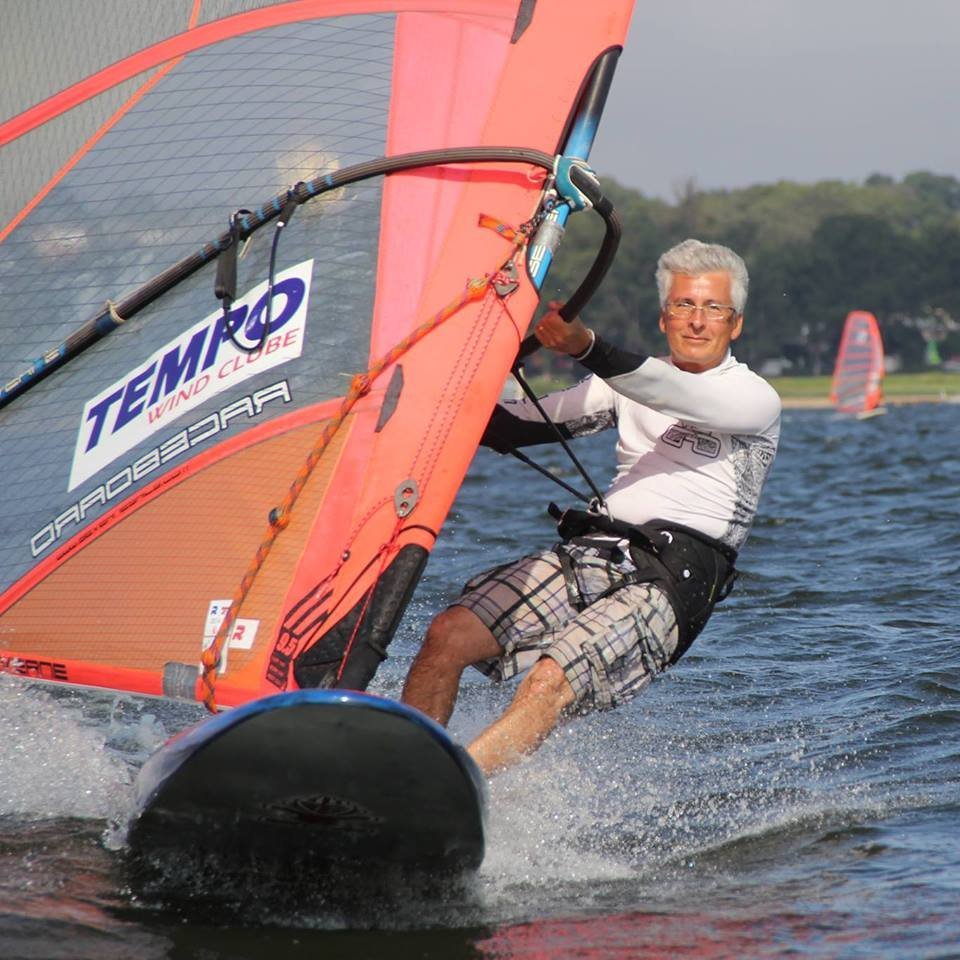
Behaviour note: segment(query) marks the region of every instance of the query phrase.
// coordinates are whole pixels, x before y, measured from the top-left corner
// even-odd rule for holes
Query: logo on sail
[[[312,258],[277,274],[274,282],[269,331],[261,347],[250,354],[238,348],[232,338],[254,349],[261,342],[267,318],[267,284],[266,280],[233,303],[226,319],[222,310],[213,312],[151,355],[148,359],[87,402],[81,418],[68,489],[72,490],[123,454],[188,411],[253,376],[301,356],[313,263]]]

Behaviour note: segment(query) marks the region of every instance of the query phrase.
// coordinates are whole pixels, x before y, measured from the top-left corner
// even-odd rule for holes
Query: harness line
[[[573,488],[549,470],[515,449],[510,451],[517,459],[551,479],[566,490],[585,502],[599,506],[606,512],[606,501],[599,488],[575,454],[557,425],[550,417],[526,380],[518,362],[511,371],[525,393],[545,421],[553,429],[558,441],[573,464],[593,493],[592,499]]]

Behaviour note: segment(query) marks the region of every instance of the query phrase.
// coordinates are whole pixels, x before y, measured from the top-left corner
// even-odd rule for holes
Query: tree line
[[[786,181],[734,190],[701,191],[689,182],[673,203],[651,198],[611,180],[603,180],[604,193],[613,201],[624,230],[618,254],[603,285],[585,311],[585,320],[623,345],[648,353],[662,350],[654,272],[659,253],[687,237],[726,244],[745,257],[751,280],[744,332],[735,347],[738,358],[756,366],[787,360],[785,372],[799,374],[830,372],[845,314],[856,308],[876,314],[888,354],[897,356],[906,370],[923,368],[934,357],[960,353],[960,276],[960,182],[951,176],[916,171],[899,180],[876,173],[860,184],[832,180],[806,185]],[[590,211],[570,218],[566,235],[543,291],[543,301],[567,297],[587,271],[604,232],[601,219]],[[533,365],[548,363],[544,353]]]

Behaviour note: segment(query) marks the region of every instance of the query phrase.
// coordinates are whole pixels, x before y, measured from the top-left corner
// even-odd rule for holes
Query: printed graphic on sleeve
[[[669,427],[660,438],[666,443],[679,449],[688,446],[694,454],[716,460],[720,452],[720,440],[712,434],[694,428],[685,424],[677,423]]]

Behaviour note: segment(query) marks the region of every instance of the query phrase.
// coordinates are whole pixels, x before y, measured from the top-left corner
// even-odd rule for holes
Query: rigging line
[[[276,259],[279,242],[282,231],[290,221],[298,205],[295,199],[295,192],[300,185],[299,182],[288,190],[286,202],[277,221],[274,233],[269,262],[268,283],[266,306],[266,314],[261,339],[256,349],[262,349],[265,345],[269,336],[272,323],[272,306],[276,267]]]
[[[230,309],[236,296],[237,282],[237,265],[241,255],[240,250],[239,218],[241,214],[248,214],[252,211],[241,209],[230,215],[228,226],[229,241],[226,248],[217,259],[217,267],[213,294],[222,302],[222,322],[224,331],[235,346],[245,353],[248,349],[235,338],[237,330],[230,316]],[[245,316],[245,310],[238,319],[237,326]]]
[[[212,714],[218,711],[215,695],[216,674],[224,644],[231,633],[243,604],[278,535],[288,526],[293,508],[324,452],[358,400],[367,394],[380,374],[421,340],[468,304],[489,295],[498,274],[496,271],[469,282],[462,294],[423,323],[389,350],[365,372],[355,375],[336,415],[326,423],[319,439],[314,445],[290,486],[284,501],[270,512],[268,528],[232,597],[230,605],[210,646],[204,650],[201,659],[202,672],[199,681],[202,702]],[[519,233],[512,242],[515,250],[527,243],[526,235]]]
[[[579,315],[599,288],[614,260],[622,234],[622,227],[611,201],[601,193],[599,182],[578,168],[570,169],[570,178],[578,189],[589,199],[593,207],[603,219],[605,224],[605,233],[597,254],[585,278],[560,310],[560,315],[569,322]],[[539,349],[540,343],[532,333],[523,340],[517,355],[517,363]]]
[[[548,469],[535,461],[518,450],[511,449],[510,454],[526,465],[535,470],[556,483],[574,496],[588,504],[592,501],[590,497],[578,490]]]
[[[348,184],[395,172],[452,164],[489,163],[513,163],[536,166],[552,172],[554,157],[539,150],[518,147],[483,146],[420,151],[360,163],[331,174],[320,175],[293,190],[298,204]],[[83,324],[61,342],[43,353],[23,372],[0,388],[0,409],[117,328],[107,307]],[[171,266],[114,305],[117,313],[128,320],[167,291],[219,256],[231,244],[232,236],[229,230]],[[244,239],[256,230],[281,215],[290,196],[288,191],[273,198],[252,214],[239,220],[239,239]]]
[[[290,658],[294,660],[314,643],[313,632],[317,625],[315,619],[305,629],[301,624],[305,616],[297,604],[292,611],[296,613],[292,626],[287,626],[292,612],[287,613],[281,625],[281,632],[296,633],[300,635],[295,651]],[[381,557],[379,550],[355,575],[350,583],[345,586],[339,599],[328,610],[326,619],[336,618],[337,614],[356,586]],[[391,538],[391,543],[407,532],[413,530],[421,530],[430,536],[434,542],[438,539],[438,531],[424,524],[408,524],[400,528],[395,537]],[[317,594],[337,577],[343,565],[346,561],[346,557],[341,556],[341,560],[334,569],[313,586],[310,594]],[[354,535],[351,535],[350,544],[352,544]]]
[[[599,250],[586,276],[574,293],[558,312],[568,322],[576,317],[597,291],[614,260],[622,233],[620,222],[610,200],[602,194],[598,181],[586,171],[575,166],[569,170],[569,177],[575,187],[584,194],[605,222],[605,234]],[[597,504],[605,508],[605,499],[566,441],[559,429],[546,412],[523,375],[520,365],[523,359],[539,349],[540,344],[535,335],[530,333],[522,342],[511,372],[546,423],[550,424],[567,455],[593,492]],[[514,450],[512,453],[528,465],[549,477],[582,500],[588,499],[574,490],[549,471]]]
[[[592,502],[590,497],[578,490],[551,471],[513,447],[509,452],[517,459],[556,483],[577,498],[588,504]],[[539,214],[535,218],[522,226],[519,231],[510,228],[489,217],[480,217],[480,225],[492,228],[503,236],[512,240],[516,245],[516,250],[520,249],[519,233],[522,233],[529,238],[540,218]],[[555,424],[553,424],[526,382],[518,363],[515,363],[512,373],[536,405],[542,416],[553,428],[564,445],[564,439]],[[504,301],[503,306],[512,323],[519,333],[520,326],[510,311],[509,307]],[[501,292],[494,277],[494,288]],[[568,449],[571,457],[576,464],[576,459]],[[507,263],[512,264],[513,258]]]
[[[230,318],[230,308],[236,295],[237,281],[237,264],[246,251],[240,249],[239,217],[243,214],[250,214],[251,210],[241,209],[230,217],[231,244],[217,259],[218,266],[215,284],[215,296],[221,300],[223,305],[223,328],[229,339],[238,350],[251,355],[260,352],[267,343],[272,325],[272,313],[277,255],[281,233],[290,221],[300,202],[295,197],[295,192],[303,183],[299,182],[287,191],[286,200],[276,223],[270,251],[266,300],[266,315],[258,342],[251,346],[236,339],[242,317],[234,325]],[[249,324],[251,318],[247,317],[245,323]]]
[[[378,583],[387,567],[390,555],[395,552],[394,548],[399,538],[404,518],[399,517],[389,540],[381,546],[378,552],[380,559],[379,569],[364,598],[362,607],[344,650],[337,670],[335,683],[337,684],[341,681],[356,640],[364,623]]]
[[[570,446],[557,425],[550,417],[526,380],[518,365],[511,371],[526,395],[538,411],[545,422],[551,426],[559,442],[575,467],[590,488],[598,504],[605,508],[606,502],[603,495]],[[549,476],[554,477],[548,471]]]
[[[290,486],[284,501],[270,512],[268,529],[232,597],[230,606],[212,643],[202,654],[201,695],[204,704],[211,713],[218,712],[215,697],[215,679],[223,647],[232,630],[241,608],[279,533],[288,526],[293,508],[322,455],[358,400],[369,392],[373,382],[386,368],[429,333],[468,303],[481,298],[489,291],[491,281],[489,277],[471,282],[461,297],[449,304],[388,351],[366,372],[355,375],[336,415],[326,423],[319,439],[314,445]]]

